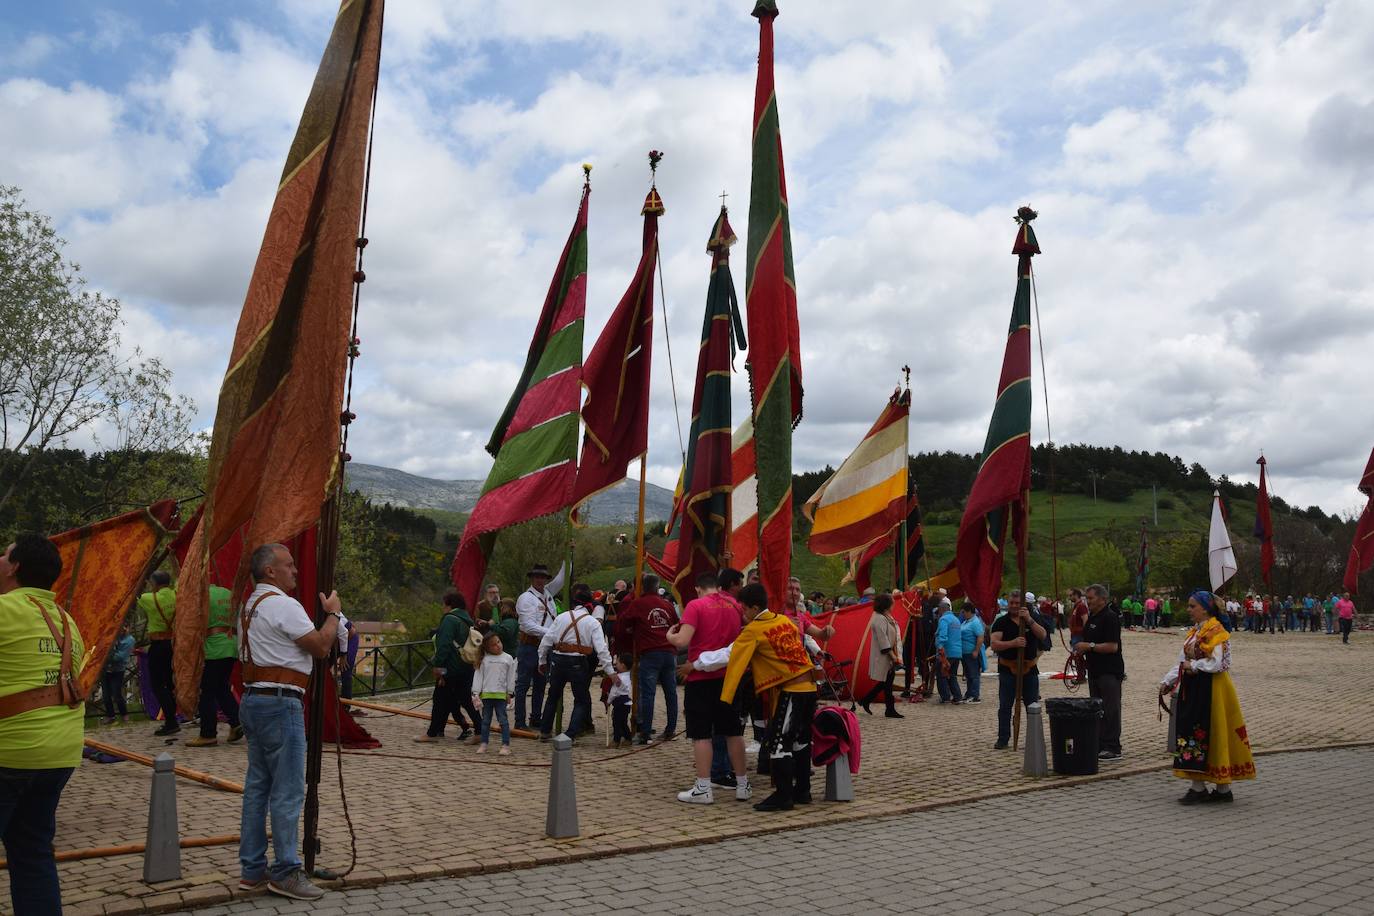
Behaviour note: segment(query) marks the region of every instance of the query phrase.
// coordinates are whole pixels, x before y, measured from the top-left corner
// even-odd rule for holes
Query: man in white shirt
[[[303,716],[304,695],[314,660],[326,658],[340,635],[341,604],[336,592],[319,597],[328,619],[318,630],[301,604],[287,594],[297,586],[297,567],[284,545],[270,544],[256,548],[251,557],[251,570],[256,586],[241,612],[239,633],[244,689],[239,715],[248,743],[248,766],[243,793],[240,847],[241,891],[255,891],[264,887],[274,894],[300,900],[316,900],[325,893],[310,882],[302,867],[298,850],[299,822],[305,795],[305,732]],[[266,820],[270,811],[274,861],[268,870]]]
[[[592,708],[590,689],[592,670],[591,660],[594,655],[602,671],[610,678],[615,672],[602,626],[585,605],[574,605],[569,611],[547,626],[537,649],[539,672],[548,676],[548,701],[543,710],[539,740],[551,739],[557,706],[565,685],[571,685],[574,703],[565,734],[574,739],[590,724]]]
[[[519,634],[516,656],[517,670],[515,693],[515,728],[526,729],[529,722],[542,723],[546,680],[545,674],[540,670],[539,645],[549,626],[558,614],[552,594],[547,589],[550,577],[547,567],[541,563],[531,568],[527,575],[530,586],[516,600]],[[528,720],[526,713],[527,696],[533,685],[533,691]]]

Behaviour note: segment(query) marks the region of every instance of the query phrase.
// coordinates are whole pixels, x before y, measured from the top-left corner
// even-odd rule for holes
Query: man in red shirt
[[[1077,588],[1072,588],[1069,592],[1069,602],[1073,608],[1071,612],[1068,625],[1070,633],[1070,648],[1072,652],[1083,639],[1083,632],[1090,615],[1090,610],[1086,602],[1083,591]],[[1086,675],[1080,667],[1078,675],[1075,679],[1075,683],[1081,684],[1086,681]]]
[[[710,778],[713,736],[724,736],[736,781],[736,800],[748,800],[753,794],[747,775],[743,737],[743,722],[732,706],[720,699],[725,670],[701,671],[693,669],[688,672],[684,695],[686,734],[693,742],[695,781],[693,787],[677,794],[678,801],[695,804],[713,804],[713,790]],[[709,579],[698,579],[698,597],[686,604],[680,624],[674,626],[665,634],[669,644],[678,649],[687,648],[689,666],[704,652],[723,648],[733,642],[742,629],[742,610],[735,598],[725,592],[711,590]],[[718,582],[730,576],[732,584],[738,581],[739,571],[728,569],[720,571]]]
[[[667,632],[678,623],[678,615],[672,603],[658,593],[659,578],[647,573],[642,580],[643,587],[641,596],[622,606],[618,614],[615,635],[617,654],[632,654],[638,667],[638,699],[639,733],[636,744],[648,744],[652,737],[656,688],[661,688],[664,696],[666,719],[662,740],[669,740],[675,735],[678,715],[678,701],[676,671],[677,652],[668,641]]]

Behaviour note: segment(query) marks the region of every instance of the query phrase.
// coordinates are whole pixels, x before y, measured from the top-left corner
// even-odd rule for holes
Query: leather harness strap
[[[83,703],[84,697],[72,673],[71,640],[71,629],[69,616],[58,606],[58,611],[62,621],[62,631],[60,635],[46,608],[30,595],[27,599],[39,610],[54,640],[60,646],[61,658],[59,676],[57,684],[17,692],[0,698],[0,720],[36,709],[64,705],[71,709]]]
[[[275,593],[270,591],[260,596],[250,607],[245,609],[241,619],[242,647],[241,655],[242,669],[242,678],[245,685],[250,685],[256,681],[286,684],[304,691],[308,687],[309,675],[283,666],[260,666],[252,662],[249,634],[250,623],[260,604]]]
[[[583,643],[577,624],[583,619],[590,617],[590,613],[584,613],[581,618],[577,617],[575,610],[568,613],[572,619],[565,630],[560,641],[554,644],[553,651],[565,654],[590,655],[594,653],[594,648]],[[566,641],[570,631],[573,635],[575,642],[571,643]]]

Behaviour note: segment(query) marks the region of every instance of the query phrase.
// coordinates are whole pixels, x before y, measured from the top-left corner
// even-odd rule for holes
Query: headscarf
[[[1189,599],[1196,601],[1199,605],[1203,606],[1210,616],[1215,616],[1215,612],[1216,596],[1209,591],[1200,589],[1190,594]]]

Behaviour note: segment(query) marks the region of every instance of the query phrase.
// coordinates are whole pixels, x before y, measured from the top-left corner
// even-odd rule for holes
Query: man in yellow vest
[[[241,739],[244,733],[239,721],[239,705],[232,692],[230,682],[232,670],[237,658],[231,604],[232,595],[229,589],[212,584],[209,589],[207,628],[203,645],[204,665],[201,682],[199,707],[200,731],[198,736],[186,742],[187,747],[205,747],[217,745],[218,715],[222,710],[230,726],[228,740],[232,743]]]
[[[173,676],[173,626],[177,593],[171,586],[171,578],[167,572],[159,570],[152,573],[148,581],[149,591],[140,596],[136,603],[147,619],[147,636],[150,642],[147,656],[151,687],[163,714],[163,725],[153,733],[158,736],[173,735],[181,730],[177,720]]]
[[[0,832],[8,861],[11,899],[15,913],[61,913],[60,889],[53,851],[56,811],[63,788],[82,758],[84,705],[76,683],[84,660],[84,646],[73,619],[57,606],[51,587],[63,569],[56,546],[39,534],[20,534],[0,558]]]

